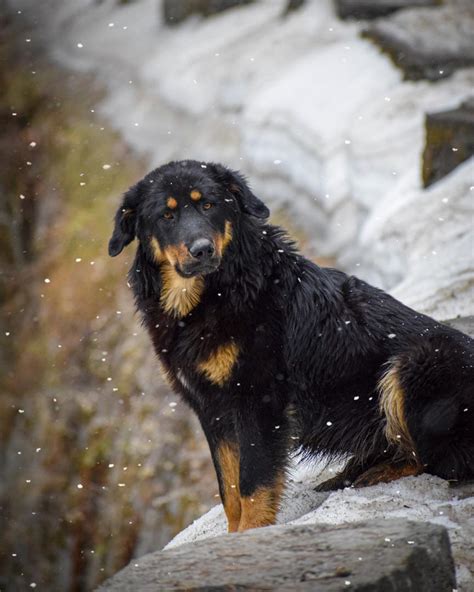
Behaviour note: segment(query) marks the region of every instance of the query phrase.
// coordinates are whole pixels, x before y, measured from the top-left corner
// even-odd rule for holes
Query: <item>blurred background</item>
[[[0,0],[0,590],[88,591],[134,558],[160,547],[217,502],[217,487],[203,435],[195,418],[163,382],[151,346],[136,316],[126,278],[134,248],[111,261],[106,254],[112,218],[122,193],[151,168],[173,159],[192,158],[221,161],[246,173],[255,191],[272,207],[272,220],[289,228],[306,254],[324,265],[332,264],[386,289],[406,303],[441,320],[473,315],[474,265],[474,4],[469,0],[36,0]]]

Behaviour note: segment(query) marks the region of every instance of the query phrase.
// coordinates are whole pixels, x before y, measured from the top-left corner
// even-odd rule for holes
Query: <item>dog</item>
[[[474,339],[411,309],[378,288],[335,269],[319,267],[301,255],[283,229],[266,223],[270,211],[252,191],[242,175],[219,164],[188,160],[169,163],[154,170],[126,192],[117,213],[108,253],[114,257],[136,238],[140,241],[128,276],[138,307],[168,381],[198,416],[209,445],[230,533],[270,525],[276,520],[291,452],[347,461],[344,470],[318,487],[322,491],[351,486],[361,487],[426,472],[457,483],[474,478],[474,426],[473,367]]]

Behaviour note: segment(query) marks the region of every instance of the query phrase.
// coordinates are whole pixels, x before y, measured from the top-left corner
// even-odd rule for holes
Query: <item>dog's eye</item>
[[[205,210],[209,210],[212,206],[213,208],[213,204],[209,202],[205,202],[203,205],[203,209]]]
[[[163,218],[168,219],[166,220],[170,220],[174,218],[173,214],[172,213],[167,211],[163,214]]]

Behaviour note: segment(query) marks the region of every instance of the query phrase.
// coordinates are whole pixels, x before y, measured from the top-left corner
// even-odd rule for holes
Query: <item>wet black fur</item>
[[[113,256],[137,235],[140,240],[129,277],[137,303],[157,353],[172,380],[174,387],[199,417],[210,446],[220,483],[221,475],[214,451],[222,441],[238,443],[241,459],[240,494],[250,495],[260,486],[274,484],[277,474],[285,469],[291,449],[300,449],[306,456],[353,457],[349,480],[377,463],[397,458],[401,452],[387,442],[384,433],[385,418],[379,414],[377,384],[393,357],[400,360],[400,381],[405,392],[407,421],[416,449],[427,472],[452,480],[474,478],[474,452],[473,339],[411,309],[375,287],[335,269],[321,268],[301,255],[282,229],[265,223],[268,211],[239,175],[218,165],[188,161],[172,163],[157,169],[125,194],[123,207],[129,211],[124,222],[119,208],[110,249]],[[148,238],[171,182],[174,192],[186,191],[197,184],[223,206],[217,225],[223,226],[224,218],[233,222],[233,236],[218,270],[205,276],[205,289],[199,305],[182,320],[165,314],[160,305],[161,275],[148,246]],[[195,369],[198,361],[205,359],[220,345],[233,340],[239,345],[241,353],[230,379],[223,388],[214,385]],[[185,378],[184,384],[176,375],[180,372]]]

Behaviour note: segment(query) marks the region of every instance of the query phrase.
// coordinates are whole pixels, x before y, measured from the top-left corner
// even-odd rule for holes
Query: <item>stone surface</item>
[[[345,590],[372,592],[447,592],[456,587],[449,539],[445,528],[437,525],[410,522],[405,520],[376,520],[344,527],[306,525],[302,526],[278,526],[219,537],[148,555],[135,561],[104,584],[99,590],[103,592],[154,591],[271,590],[335,592]]]
[[[365,247],[373,270],[382,269],[384,265],[392,265],[390,253],[395,249],[402,255],[400,273],[402,280],[390,290],[392,295],[411,307],[441,320],[460,316],[468,316],[473,314],[474,290],[472,247],[472,175],[474,159],[470,159],[460,165],[444,178],[427,188],[412,188],[402,179],[396,188],[383,197],[367,218],[362,229],[359,248]]]
[[[445,176],[461,163],[474,155],[474,99],[465,102],[455,109],[426,115],[425,127],[426,131],[426,143],[423,155],[423,180],[425,188]]]
[[[284,12],[285,16],[286,15],[300,8],[305,4],[306,0],[288,0]]]
[[[318,484],[333,476],[342,466],[323,462],[319,463],[300,463],[292,467],[291,474],[277,519],[277,524],[307,524],[346,525],[374,519],[403,519],[438,524],[448,528],[456,569],[458,592],[471,592],[474,588],[474,484],[468,483],[461,486],[452,487],[444,480],[427,474],[401,479],[393,482],[360,489],[349,488],[329,493],[321,493],[314,490]],[[170,549],[185,544],[225,534],[227,526],[222,505],[217,505],[176,536],[165,548]],[[474,319],[454,319],[448,323],[474,336]]]
[[[388,15],[401,9],[409,7],[426,7],[435,6],[440,4],[440,0],[335,0],[336,10],[339,17],[345,19],[372,19]]]
[[[240,5],[248,4],[254,0],[163,0],[162,8],[165,21],[169,25],[176,25],[193,15],[209,16]]]
[[[474,65],[474,4],[467,0],[438,8],[412,9],[405,10],[385,19],[380,19],[365,30],[364,35],[377,43],[391,58],[395,64],[403,70],[406,79],[413,80],[426,79],[434,81],[449,76],[458,69]]]
[[[464,317],[453,319],[446,321],[446,325],[447,324],[469,335],[474,338],[474,316],[467,316],[469,317]]]

